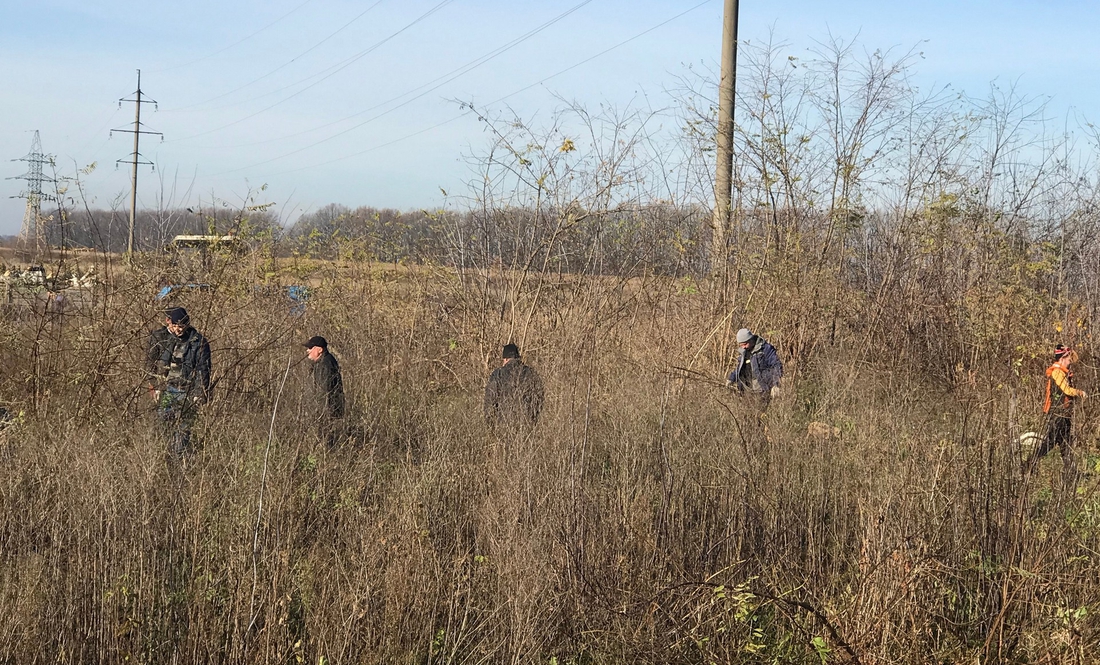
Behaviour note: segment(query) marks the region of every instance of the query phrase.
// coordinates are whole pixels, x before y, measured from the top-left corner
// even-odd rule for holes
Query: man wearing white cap
[[[770,402],[772,390],[779,384],[783,371],[782,364],[774,346],[745,327],[737,332],[736,338],[740,351],[734,370],[728,375],[727,386],[735,388],[741,394],[748,394],[758,400],[760,412],[766,410]]]

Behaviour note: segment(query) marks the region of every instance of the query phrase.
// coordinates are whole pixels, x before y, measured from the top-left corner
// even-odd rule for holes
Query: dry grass
[[[773,283],[736,307],[717,298],[710,285],[671,279],[545,278],[512,303],[497,287],[471,289],[449,271],[344,264],[315,279],[315,298],[304,318],[289,317],[283,303],[254,296],[255,265],[236,260],[215,270],[217,291],[190,302],[196,324],[213,342],[218,389],[200,424],[201,451],[182,475],[170,471],[152,425],[151,404],[138,385],[143,332],[157,320],[151,284],[125,272],[61,318],[31,311],[3,320],[2,394],[24,412],[3,436],[0,481],[0,660],[7,662],[609,663],[832,662],[1090,662],[1098,642],[1100,513],[1095,471],[1082,478],[1077,497],[1058,492],[1056,454],[1030,483],[1022,479],[1014,438],[1034,410],[1036,386],[1017,382],[993,354],[973,384],[951,384],[922,366],[917,345],[897,335],[900,319],[871,332],[899,342],[888,354],[868,354],[857,325],[874,306],[853,304],[830,344],[820,304],[794,296],[797,288],[775,276]],[[548,400],[539,428],[528,439],[493,441],[480,420],[480,391],[501,344],[515,335],[546,382]],[[766,438],[754,432],[742,407],[719,384],[729,357],[728,330],[744,320],[768,330],[788,361],[787,387],[770,412]],[[308,380],[297,343],[309,333],[326,334],[343,365],[354,435],[342,448],[328,452],[301,421]],[[807,435],[809,422],[827,423],[826,435]]]

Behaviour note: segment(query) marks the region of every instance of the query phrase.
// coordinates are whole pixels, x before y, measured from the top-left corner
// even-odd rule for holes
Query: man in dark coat
[[[313,336],[304,345],[307,349],[307,357],[312,363],[311,371],[315,390],[316,406],[314,414],[320,435],[329,447],[333,447],[337,441],[338,421],[344,417],[345,404],[342,377],[338,361],[329,351],[327,340],[320,336]]]
[[[157,413],[162,432],[168,441],[170,454],[176,458],[181,458],[191,452],[191,434],[199,406],[208,401],[210,395],[211,355],[209,344],[205,337],[192,327],[187,311],[180,306],[166,311],[165,326],[151,332],[147,349],[147,367],[150,379],[150,389],[157,405]]]
[[[533,368],[523,363],[517,346],[512,342],[503,347],[503,365],[493,371],[486,386],[484,400],[484,413],[487,423],[494,428],[504,425],[513,427],[530,428],[536,424],[541,410],[544,398],[544,391],[541,379]]]
[[[733,371],[728,376],[727,385],[736,389],[740,394],[749,396],[757,401],[760,413],[765,411],[770,403],[773,388],[778,385],[783,373],[782,364],[775,349],[771,344],[748,329],[744,328],[738,331],[736,338],[741,350]]]

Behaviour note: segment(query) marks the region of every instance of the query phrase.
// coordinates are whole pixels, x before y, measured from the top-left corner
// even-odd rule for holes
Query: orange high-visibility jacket
[[[1071,372],[1061,364],[1056,362],[1046,369],[1047,382],[1043,409],[1043,413],[1049,413],[1052,406],[1069,407],[1070,399],[1081,395],[1081,391],[1070,386]]]

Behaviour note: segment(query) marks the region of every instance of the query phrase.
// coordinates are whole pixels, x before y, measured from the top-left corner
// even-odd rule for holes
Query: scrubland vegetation
[[[217,388],[199,423],[200,451],[181,474],[167,466],[140,377],[145,334],[158,322],[157,283],[197,277],[164,254],[142,253],[128,269],[110,254],[98,254],[100,284],[70,299],[66,312],[9,306],[0,326],[0,397],[21,415],[0,436],[0,659],[6,662],[451,663],[763,663],[1094,662],[1100,646],[1100,513],[1097,409],[1086,400],[1077,420],[1081,477],[1063,489],[1057,453],[1029,478],[1021,472],[1020,432],[1040,429],[1041,375],[1055,341],[1082,349],[1078,382],[1091,392],[1098,385],[1091,329],[1099,302],[1097,136],[1048,132],[1040,104],[996,87],[984,101],[916,90],[908,83],[913,58],[832,45],[809,61],[790,61],[782,49],[751,44],[742,54],[735,210],[726,257],[709,253],[710,104],[699,94],[707,77],[684,79],[678,116],[564,107],[539,128],[511,118],[486,118],[489,139],[467,197],[443,211],[408,216],[401,232],[420,234],[412,254],[372,216],[341,210],[323,230],[306,220],[283,237],[247,205],[224,221],[251,239],[243,253],[216,253],[198,278],[214,287],[181,299],[213,346]],[[514,339],[543,377],[548,398],[539,426],[529,437],[494,439],[480,420],[480,390],[504,343]],[[763,437],[738,399],[721,385],[743,324],[775,343],[787,367]],[[329,451],[303,422],[309,382],[300,341],[323,333],[341,362],[349,400],[348,441]],[[305,314],[296,317],[271,284],[308,283],[314,292]],[[685,127],[679,141],[663,144],[654,124],[677,121]]]

